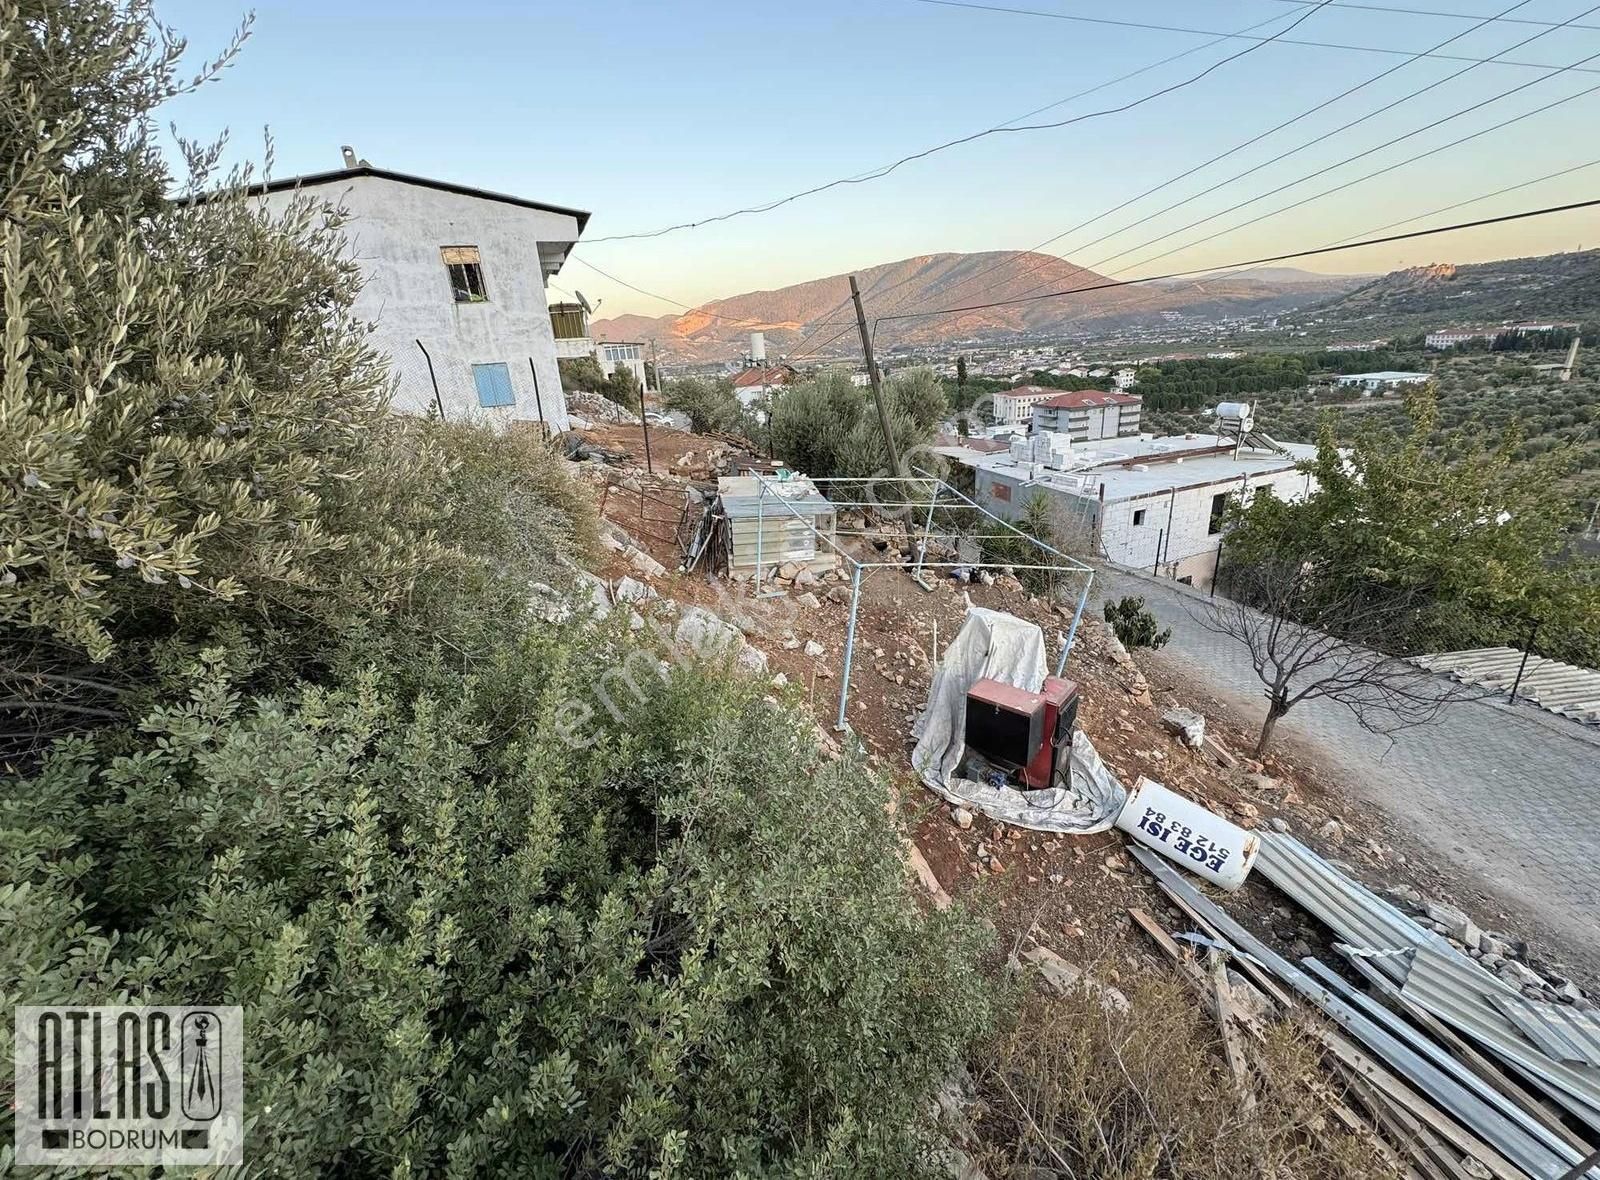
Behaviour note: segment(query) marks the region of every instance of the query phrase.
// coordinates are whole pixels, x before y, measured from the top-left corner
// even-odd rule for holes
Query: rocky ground
[[[813,711],[826,740],[859,740],[872,757],[901,781],[900,806],[934,896],[956,896],[992,919],[1006,948],[1044,946],[1115,985],[1122,973],[1159,964],[1152,948],[1127,917],[1130,906],[1170,916],[1169,928],[1186,929],[1148,875],[1127,857],[1121,832],[1065,837],[1012,827],[953,809],[915,780],[909,764],[911,726],[925,701],[934,662],[959,629],[968,604],[992,607],[1038,623],[1056,651],[1070,621],[1071,605],[1027,594],[1014,576],[967,584],[939,576],[926,591],[903,569],[874,569],[863,580],[846,734],[834,733],[849,597],[842,573],[812,581],[794,569],[758,599],[748,584],[730,583],[701,568],[685,574],[680,539],[738,449],[729,441],[652,428],[653,474],[643,470],[639,427],[610,424],[581,432],[599,456],[578,464],[610,523],[608,551],[599,572],[624,598],[659,597],[694,615],[694,627],[725,626],[741,648],[740,662]],[[1530,965],[1528,945],[1494,927],[1501,915],[1470,914],[1455,905],[1449,881],[1425,855],[1370,808],[1357,808],[1311,763],[1288,749],[1259,762],[1245,756],[1255,738],[1247,720],[1123,650],[1102,620],[1084,619],[1065,673],[1083,686],[1079,722],[1111,770],[1127,785],[1143,774],[1242,826],[1290,832],[1371,887],[1390,896],[1533,996],[1576,998],[1573,972],[1547,954]],[[1328,931],[1262,879],[1253,877],[1224,903],[1228,911],[1279,948],[1296,956],[1327,951]],[[895,526],[879,529],[841,514],[840,530],[867,533],[844,541],[876,561],[909,548]],[[1207,738],[1194,749],[1161,718],[1176,707],[1204,717]]]

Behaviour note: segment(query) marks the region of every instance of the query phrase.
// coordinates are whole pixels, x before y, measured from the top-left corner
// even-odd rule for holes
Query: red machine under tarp
[[[1027,789],[1042,789],[1054,785],[1057,774],[1067,774],[1080,694],[1077,682],[1048,676],[1040,692],[1029,692],[990,678],[978,679],[967,692],[964,740],[969,751],[1016,778]]]

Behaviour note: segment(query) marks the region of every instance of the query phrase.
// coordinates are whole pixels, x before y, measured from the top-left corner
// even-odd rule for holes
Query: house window
[[[488,301],[481,268],[481,262],[478,248],[470,246],[453,246],[441,248],[441,257],[447,268],[452,295],[456,302],[479,302]]]
[[[480,406],[486,408],[510,406],[515,403],[508,366],[504,363],[473,364],[473,376]]]
[[[1229,494],[1225,492],[1214,495],[1212,499],[1208,528],[1208,535],[1216,535],[1222,532],[1223,521]]]
[[[1146,516],[1146,509],[1136,509],[1133,514],[1133,525],[1139,526],[1144,524]]]
[[[991,484],[991,493],[996,501],[1008,503],[1011,501],[1011,486],[1001,483],[996,482]]]

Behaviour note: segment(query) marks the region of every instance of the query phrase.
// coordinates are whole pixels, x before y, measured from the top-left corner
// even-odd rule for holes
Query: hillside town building
[[[449,421],[476,420],[497,424],[528,423],[559,432],[569,425],[558,367],[557,326],[547,299],[546,282],[559,272],[589,219],[587,212],[459,184],[404,174],[359,163],[341,169],[275,180],[250,189],[269,207],[285,207],[307,189],[346,209],[349,218],[344,231],[364,280],[354,312],[374,325],[374,342],[391,356],[396,382],[394,409],[410,413],[438,412]],[[561,331],[580,326],[567,321]]]
[[[1009,390],[993,394],[992,402],[992,415],[998,424],[1026,424],[1030,421],[1033,408],[1059,394],[1061,390],[1034,385],[1019,385]]]
[[[769,365],[748,367],[735,374],[732,379],[735,395],[743,405],[750,406],[763,396],[779,390],[798,379],[798,371],[789,365]]]
[[[1033,407],[1031,422],[1033,432],[1066,434],[1075,443],[1130,437],[1139,435],[1142,398],[1131,394],[1094,390],[1059,392]]]
[[[1380,371],[1376,372],[1339,375],[1334,380],[1341,387],[1358,387],[1369,394],[1393,387],[1426,383],[1431,378],[1431,374],[1422,372],[1392,371]]]
[[[1486,340],[1492,345],[1504,337],[1537,332],[1549,332],[1576,326],[1574,324],[1542,323],[1526,323],[1493,327],[1473,327],[1441,329],[1427,334],[1424,339],[1426,347],[1431,350],[1445,350],[1477,340]]]
[[[1008,519],[1021,516],[1035,495],[1050,499],[1058,526],[1069,535],[1086,536],[1095,553],[1109,560],[1204,588],[1212,583],[1217,566],[1227,505],[1237,497],[1248,501],[1265,490],[1285,500],[1299,500],[1315,488],[1314,478],[1296,465],[1315,456],[1316,447],[1303,444],[1278,444],[1252,433],[1243,443],[1207,435],[1126,438],[1091,449],[1072,446],[1069,460],[1058,469],[1037,461],[1041,449],[1021,443],[1004,453],[981,452],[967,447],[939,447],[941,453],[973,471],[974,499],[988,510]]]

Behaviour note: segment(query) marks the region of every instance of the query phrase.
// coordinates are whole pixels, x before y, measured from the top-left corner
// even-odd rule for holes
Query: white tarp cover
[[[928,703],[914,726],[913,764],[928,787],[950,802],[981,812],[996,820],[1036,830],[1086,834],[1110,829],[1125,800],[1126,790],[1109,772],[1082,731],[1074,733],[1070,764],[1070,788],[1059,786],[1030,792],[956,776],[963,755],[967,691],[980,679],[991,678],[1031,692],[1039,692],[1048,671],[1043,631],[1038,626],[1002,612],[972,606],[961,629],[944,654],[932,681]]]

